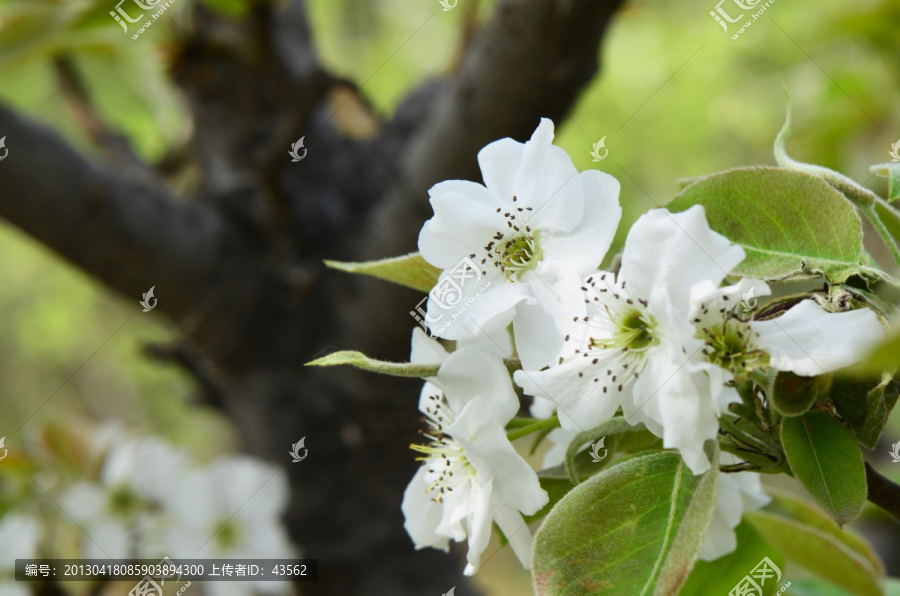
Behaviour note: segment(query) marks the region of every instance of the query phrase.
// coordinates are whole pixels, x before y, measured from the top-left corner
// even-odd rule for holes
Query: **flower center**
[[[504,274],[509,281],[518,281],[522,275],[536,267],[543,257],[539,241],[540,234],[518,219],[526,211],[531,211],[532,207],[515,207],[509,211],[503,213],[507,226],[506,230],[496,232],[492,239],[484,248],[486,255],[481,261],[482,265],[489,261]],[[517,203],[517,198],[513,196],[513,203]],[[497,213],[501,212],[503,208],[498,208]]]
[[[475,471],[467,459],[462,446],[443,430],[445,424],[452,423],[453,416],[443,396],[433,395],[429,397],[430,403],[425,409],[425,422],[428,428],[420,433],[430,441],[423,445],[411,444],[410,448],[422,454],[417,460],[423,462],[427,469],[426,478],[429,484],[425,492],[431,495],[432,502],[443,503],[443,497],[469,480],[475,475]]]
[[[626,308],[613,315],[613,311],[608,309],[608,314],[616,327],[616,333],[611,338],[590,338],[591,346],[598,349],[621,348],[626,348],[630,350],[644,350],[658,343],[658,339],[653,337],[652,330],[654,323],[652,316],[641,308]]]
[[[735,374],[751,370],[766,365],[768,360],[766,353],[754,347],[752,340],[752,331],[746,323],[736,318],[729,317],[717,325],[699,326],[697,337],[705,341],[705,345],[702,351],[709,361]]]
[[[696,336],[705,342],[702,352],[709,361],[735,374],[768,365],[768,355],[754,346],[753,333],[746,321],[737,314],[737,305],[730,308],[718,302],[704,303],[693,322],[697,328]]]
[[[142,501],[135,492],[125,485],[119,485],[112,490],[109,496],[108,507],[110,512],[114,515],[122,517],[128,517],[138,511],[141,507]]]
[[[578,372],[579,377],[589,375],[600,388],[602,393],[608,393],[613,390],[621,392],[638,378],[647,363],[646,351],[660,342],[654,331],[657,322],[647,310],[647,301],[632,298],[625,286],[625,282],[617,282],[614,275],[603,273],[598,277],[589,277],[581,288],[585,298],[587,316],[574,321],[586,324],[585,341],[574,353],[587,361],[587,366]],[[566,342],[572,338],[567,335]]]
[[[216,535],[216,541],[219,547],[223,549],[229,549],[239,544],[241,533],[240,525],[233,519],[228,519],[219,525],[219,529]]]

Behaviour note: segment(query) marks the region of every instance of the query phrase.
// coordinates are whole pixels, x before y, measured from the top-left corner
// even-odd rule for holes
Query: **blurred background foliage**
[[[602,49],[602,69],[567,120],[558,124],[558,141],[580,169],[598,168],[620,178],[625,215],[618,243],[638,214],[668,201],[678,190],[677,180],[743,165],[773,164],[771,146],[785,114],[784,87],[793,95],[794,133],[788,148],[795,158],[837,169],[884,194],[884,181],[870,176],[868,165],[888,160],[888,148],[900,135],[900,35],[900,4],[893,0],[858,0],[852,3],[776,2],[737,41],[726,35],[708,14],[716,6],[713,0],[674,3],[663,0],[635,0],[619,13]],[[0,222],[0,434],[9,448],[21,424],[24,436],[33,436],[48,424],[69,427],[114,419],[187,448],[201,458],[240,448],[226,420],[212,409],[192,401],[193,382],[178,369],[146,358],[143,345],[177,338],[177,328],[160,315],[141,312],[137,297],[116,296],[6,223]],[[186,106],[165,73],[175,38],[190,26],[190,0],[178,0],[137,41],[126,35],[108,13],[116,7],[113,0],[0,0],[0,100],[56,130],[87,155],[95,151],[60,88],[59,56],[67,58],[76,68],[98,116],[112,129],[128,137],[139,156],[156,163],[184,144],[192,132]],[[423,78],[452,71],[474,18],[485,19],[493,3],[460,0],[456,10],[442,12],[437,0],[309,0],[309,7],[319,51],[326,68],[359,84],[378,117],[384,120]],[[883,516],[872,508],[860,523],[883,551],[892,529],[876,522]],[[527,590],[527,575],[504,563],[504,575],[480,579],[510,594],[512,576]],[[247,0],[206,0],[205,5],[239,19],[249,9]],[[589,150],[604,135],[610,156],[599,164],[591,161]],[[895,415],[885,434],[884,446],[900,438],[900,422]],[[16,151],[14,131],[0,131],[11,153]],[[869,458],[880,464],[888,461],[887,448],[881,448]],[[900,481],[900,466],[880,469]],[[889,574],[900,575],[896,563],[888,561]],[[306,143],[315,152],[315,138]]]

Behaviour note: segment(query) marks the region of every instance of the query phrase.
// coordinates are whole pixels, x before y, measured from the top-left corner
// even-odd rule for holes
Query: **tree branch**
[[[214,257],[223,242],[228,242],[222,219],[209,208],[177,206],[164,188],[127,180],[115,173],[96,166],[71,149],[55,132],[34,122],[28,122],[5,107],[0,105],[0,130],[10,131],[7,140],[9,155],[0,168],[3,192],[0,196],[0,217],[15,225],[71,262],[125,295],[137,298],[151,286],[156,285],[160,309],[175,317],[186,314],[197,301],[198,295],[218,265]]]
[[[865,465],[868,490],[868,500],[877,505],[896,518],[900,521],[900,486],[894,483],[874,470],[868,462]]]

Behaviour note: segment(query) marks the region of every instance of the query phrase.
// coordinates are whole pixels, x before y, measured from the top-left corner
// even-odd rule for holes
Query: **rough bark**
[[[325,100],[336,88],[349,86],[325,72],[316,58],[303,1],[293,1],[280,12],[264,4],[241,22],[227,21],[197,8],[176,53],[172,73],[191,105],[195,130],[188,157],[202,172],[202,184],[191,197],[174,198],[160,175],[98,165],[80,156],[51,131],[0,107],[0,127],[16,145],[3,165],[0,215],[113,289],[135,299],[154,284],[160,312],[185,333],[180,346],[151,348],[152,354],[173,359],[196,375],[208,399],[225,410],[240,428],[248,452],[285,466],[293,493],[287,524],[306,556],[320,559],[320,582],[301,586],[307,594],[440,594],[456,584],[458,596],[473,592],[461,576],[460,559],[435,551],[415,552],[402,526],[399,501],[416,464],[407,446],[418,438],[417,383],[301,366],[319,353],[339,348],[361,349],[381,357],[400,359],[409,354],[410,310],[421,297],[390,286],[323,270],[321,258],[364,260],[412,251],[421,223],[430,216],[426,190],[437,181],[454,178],[480,180],[475,155],[485,143],[508,135],[524,141],[543,116],[560,123],[598,69],[599,43],[619,0],[499,0],[486,23],[473,22],[457,73],[422,84],[369,142],[344,138],[335,129]],[[291,142],[304,135],[312,149],[301,163],[290,163],[285,154]],[[286,451],[303,435],[311,455],[300,464],[290,464]]]

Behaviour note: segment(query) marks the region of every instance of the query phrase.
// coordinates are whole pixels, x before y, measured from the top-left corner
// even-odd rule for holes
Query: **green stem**
[[[513,441],[543,429],[558,427],[560,424],[557,415],[550,418],[540,420],[534,423],[509,433],[508,433],[507,437],[509,441]]]
[[[862,211],[867,216],[882,239],[889,249],[895,261],[900,265],[900,252],[894,239],[879,215],[876,204]]]

